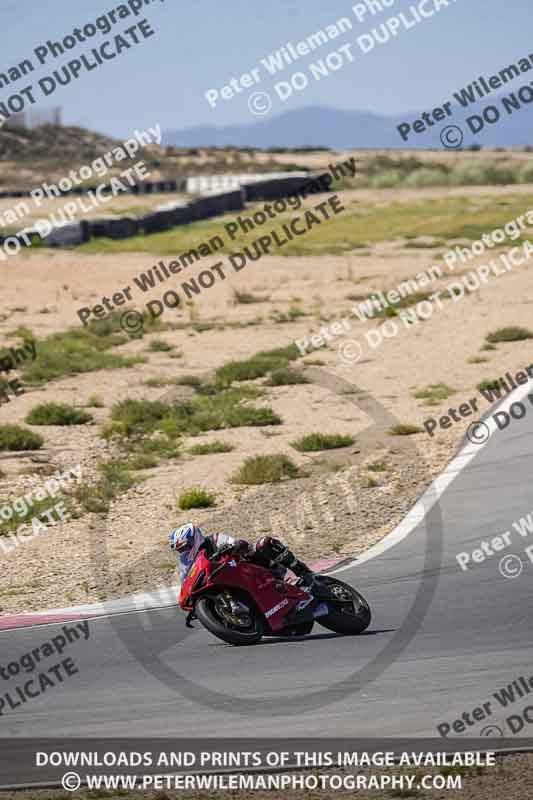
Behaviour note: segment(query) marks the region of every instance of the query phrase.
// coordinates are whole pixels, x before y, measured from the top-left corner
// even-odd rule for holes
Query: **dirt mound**
[[[43,159],[48,160],[91,160],[104,154],[117,144],[116,140],[101,134],[93,132],[77,127],[65,127],[54,125],[45,125],[33,130],[11,127],[8,122],[0,131],[0,158],[7,160]]]

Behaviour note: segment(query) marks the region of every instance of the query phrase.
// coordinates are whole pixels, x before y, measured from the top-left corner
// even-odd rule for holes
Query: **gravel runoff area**
[[[209,530],[224,529],[252,539],[267,532],[282,536],[303,559],[357,556],[389,532],[456,451],[471,420],[466,418],[430,436],[423,430],[411,436],[391,436],[390,425],[400,423],[422,426],[426,418],[439,416],[478,396],[477,383],[520,370],[533,362],[530,340],[511,342],[486,350],[486,334],[508,325],[530,325],[531,284],[526,263],[455,302],[449,301],[428,319],[410,328],[402,325],[397,336],[383,340],[378,348],[366,347],[362,358],[351,364],[339,356],[339,339],[295,362],[310,380],[309,384],[269,387],[255,380],[266,392],[255,404],[269,406],[283,419],[283,425],[215,431],[183,439],[180,456],[142,473],[144,480],[114,501],[108,516],[91,514],[59,524],[3,556],[0,614],[93,602],[137,591],[150,591],[176,581],[175,564],[167,547],[167,530],[192,517]],[[32,427],[45,436],[45,448],[30,454],[0,454],[2,499],[17,496],[38,485],[51,472],[81,463],[84,481],[93,479],[98,460],[113,456],[113,448],[99,436],[114,403],[126,397],[155,400],[168,395],[168,389],[146,386],[146,379],[202,375],[235,358],[247,358],[258,351],[283,346],[318,332],[334,318],[350,319],[350,336],[362,342],[377,322],[363,322],[350,313],[354,295],[364,297],[372,290],[388,290],[439,261],[433,250],[406,250],[399,242],[386,242],[343,256],[267,257],[202,295],[192,309],[168,314],[168,321],[183,323],[182,329],[151,334],[113,349],[123,355],[141,355],[148,360],[131,368],[100,371],[53,381],[0,406],[0,423],[24,424],[25,415],[38,403],[54,401],[83,406],[97,392],[104,407],[90,409],[95,425],[63,427]],[[75,310],[130,282],[157,259],[142,253],[94,255],[66,251],[23,253],[0,265],[5,304],[0,326],[0,347],[17,344],[10,332],[22,324],[40,337],[80,324]],[[249,455],[282,453],[291,457],[307,476],[273,485],[241,487],[230,482],[231,475]],[[353,435],[355,443],[339,452],[299,453],[290,445],[294,439],[312,431]],[[186,512],[177,509],[177,496],[190,486],[201,486],[216,494],[215,507]],[[234,445],[232,452],[201,456],[188,454],[189,446],[217,439]],[[443,384],[454,394],[430,407],[416,394],[430,385]],[[148,344],[163,337],[175,350],[148,353]],[[339,392],[324,384],[323,372],[346,382]],[[474,198],[494,194],[493,190],[477,188],[460,192]],[[253,294],[254,303],[237,303],[234,290]],[[454,270],[454,280],[483,261],[479,259]],[[279,319],[292,306],[297,306],[305,316]],[[388,202],[388,195],[375,191],[369,200]],[[430,288],[441,289],[451,277],[447,273]],[[480,398],[480,408],[484,414],[490,406]],[[157,286],[143,301],[159,295]]]

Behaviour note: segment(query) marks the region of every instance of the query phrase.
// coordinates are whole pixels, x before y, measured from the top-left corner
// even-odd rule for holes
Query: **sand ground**
[[[128,369],[107,370],[54,381],[0,406],[0,423],[22,423],[29,410],[40,402],[59,401],[84,406],[91,395],[99,395],[105,407],[91,410],[96,424],[88,426],[34,428],[46,437],[45,449],[34,454],[0,456],[0,465],[5,475],[0,485],[2,500],[12,499],[42,481],[45,472],[81,463],[86,481],[93,477],[98,460],[113,455],[112,447],[100,437],[100,424],[108,420],[111,405],[126,397],[154,399],[168,397],[169,389],[145,386],[146,378],[205,374],[228,361],[309,337],[337,319],[346,320],[346,333],[299,361],[312,383],[304,385],[272,387],[258,404],[269,404],[283,419],[282,426],[225,430],[183,440],[182,456],[144,473],[144,481],[116,500],[108,517],[92,514],[56,527],[1,556],[0,612],[56,607],[119,596],[130,591],[149,591],[175,580],[174,564],[166,547],[167,531],[192,516],[208,530],[224,529],[252,539],[268,531],[283,537],[305,558],[358,555],[392,528],[454,453],[473,417],[429,436],[425,431],[405,438],[387,433],[396,422],[419,425],[476,396],[482,413],[489,409],[475,387],[480,381],[516,371],[533,362],[529,340],[498,345],[496,350],[482,351],[486,334],[502,326],[530,324],[533,289],[528,265],[517,267],[457,301],[448,301],[423,322],[409,326],[398,324],[397,334],[373,348],[365,337],[380,321],[361,321],[352,313],[353,297],[391,288],[439,263],[443,276],[430,285],[435,292],[482,263],[480,258],[451,272],[432,250],[407,250],[397,242],[383,242],[361,253],[320,257],[265,257],[200,295],[192,305],[166,312],[165,321],[187,323],[182,329],[146,336],[115,349],[117,353],[146,356],[147,362]],[[3,304],[0,317],[0,344],[6,347],[18,343],[9,332],[23,324],[40,337],[80,324],[76,311],[133,283],[133,277],[159,260],[150,254],[92,255],[60,250],[25,252],[0,264]],[[247,456],[283,452],[309,471],[309,477],[260,487],[237,487],[228,478]],[[356,444],[342,450],[310,455],[297,452],[289,443],[299,436],[313,431],[352,434]],[[182,490],[199,485],[217,493],[216,507],[185,513],[177,510],[176,499]],[[433,408],[413,396],[417,390],[443,382],[456,393]],[[218,438],[235,445],[233,452],[206,456],[186,455],[189,445]],[[425,190],[428,201],[434,196],[492,194],[501,189]],[[181,357],[146,352],[151,338],[165,338]],[[357,192],[358,200],[388,202],[391,191]],[[274,316],[294,306],[307,314],[290,322],[276,322]],[[235,301],[235,289],[251,293],[262,301],[244,305]],[[162,287],[137,297],[138,306],[162,295]],[[370,474],[365,466],[376,460],[385,461],[385,471]],[[216,326],[199,333],[193,325],[209,321]],[[399,199],[421,196],[421,190],[404,190]],[[353,361],[354,340],[362,346],[362,357]],[[342,197],[349,204],[354,193],[346,192]],[[512,187],[519,193],[532,187]],[[247,321],[248,327],[229,327]]]

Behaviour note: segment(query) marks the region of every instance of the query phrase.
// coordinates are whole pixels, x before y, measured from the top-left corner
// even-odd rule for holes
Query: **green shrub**
[[[520,183],[533,183],[533,163],[527,162],[522,166],[520,170],[518,179]]]
[[[216,370],[216,384],[220,387],[230,387],[233,382],[252,380],[265,376],[270,371],[281,365],[280,359],[272,359],[252,357],[250,359],[238,361],[231,361]]]
[[[444,186],[448,185],[449,181],[448,175],[441,170],[437,169],[425,168],[423,167],[412,172],[405,180],[403,185],[407,187],[412,187],[416,188],[440,186]]]
[[[92,394],[88,399],[87,403],[87,407],[92,408],[103,408],[105,404],[99,396]]]
[[[268,407],[254,407],[246,405],[241,405],[240,400],[241,393],[234,390],[227,390],[212,397],[199,397],[193,400],[195,412],[194,416],[189,425],[187,432],[191,433],[212,430],[219,430],[224,428],[247,427],[258,427],[282,424],[282,419]]]
[[[126,436],[145,433],[154,431],[158,425],[163,419],[171,414],[173,410],[172,406],[160,401],[136,400],[126,398],[113,406],[111,412],[111,420],[120,424],[116,427],[115,432],[119,432]]]
[[[403,177],[401,172],[395,168],[391,170],[388,170],[376,175],[371,178],[371,187],[377,189],[390,188],[394,188],[400,185],[402,182]]]
[[[508,166],[504,166],[485,161],[472,161],[458,164],[452,171],[449,177],[450,185],[504,185],[517,183],[520,179],[520,174],[512,168]]]
[[[53,499],[48,496],[40,501],[33,496],[31,504],[26,503],[27,508],[26,511],[20,514],[16,513],[8,520],[0,519],[0,536],[6,536],[14,532],[23,524],[27,524],[31,529],[31,519],[37,518],[46,525],[47,521],[46,518],[41,519],[41,514],[51,510],[54,505],[59,502],[63,502],[67,507],[70,512],[70,499],[62,493],[55,495]],[[0,506],[9,505],[13,502],[13,499],[0,500]]]
[[[421,432],[424,430],[420,427],[415,425],[409,424],[397,424],[389,429],[388,434],[398,436],[403,436],[416,434]]]
[[[310,452],[341,448],[354,444],[355,440],[352,436],[337,434],[310,433],[290,443],[292,447],[301,452]]]
[[[143,383],[146,386],[150,388],[160,388],[174,383],[174,380],[165,376],[155,376],[145,380]]]
[[[0,425],[0,451],[28,451],[40,449],[44,445],[44,440],[42,436],[18,425]]]
[[[112,333],[103,335],[92,327],[86,328],[74,328],[62,333],[53,334],[43,339],[36,341],[37,357],[35,361],[24,361],[20,366],[25,382],[34,385],[40,385],[56,378],[104,369],[127,368],[139,363],[143,363],[144,359],[137,357],[126,357],[106,352],[106,351],[127,341],[127,337]]]
[[[299,470],[296,464],[289,458],[282,454],[277,455],[269,455],[250,457],[245,460],[241,466],[234,474],[230,480],[234,483],[248,485],[255,485],[278,482],[285,478],[291,479],[299,476]]]
[[[131,474],[125,463],[118,460],[99,463],[98,469],[100,476],[97,482],[92,484],[83,484],[76,489],[73,494],[85,512],[90,513],[107,513],[113,499],[125,492],[135,484],[136,480]]]
[[[62,426],[81,425],[93,421],[92,415],[82,410],[69,405],[65,403],[44,403],[34,407],[28,414],[25,419],[26,423],[33,425],[53,425]]]
[[[271,315],[272,319],[277,323],[283,323],[292,322],[299,318],[307,316],[307,314],[301,309],[292,305],[287,312],[273,311]]]
[[[201,488],[191,488],[180,494],[178,501],[178,507],[182,510],[186,510],[194,508],[205,508],[215,506],[215,495]]]
[[[171,351],[175,349],[175,347],[164,340],[160,339],[154,339],[149,343],[148,347],[149,351],[154,352],[167,352]]]
[[[414,398],[423,400],[425,405],[433,406],[438,405],[449,397],[456,393],[456,390],[443,383],[436,384],[432,384],[425,388],[418,391],[413,394]]]
[[[132,339],[142,339],[145,334],[166,330],[169,326],[158,318],[149,317],[145,319],[142,327],[137,333],[130,333],[124,337],[123,324],[123,312],[113,311],[103,320],[92,319],[84,329],[99,337],[104,338],[116,335],[115,338],[119,338],[126,342]]]
[[[438,239],[433,239],[430,241],[409,240],[404,246],[407,249],[415,249],[419,250],[432,249],[439,247],[441,247],[446,243],[442,240]]]
[[[487,167],[487,178],[489,185],[510,185],[518,183],[520,179],[519,174],[513,166],[505,166],[489,163]]]
[[[237,304],[252,304],[266,302],[268,298],[255,295],[245,292],[241,292],[234,288],[234,302]]]
[[[129,438],[157,431],[162,431],[172,438],[180,434],[189,434],[194,435],[211,430],[249,426],[281,425],[282,419],[268,407],[256,407],[243,405],[243,401],[257,397],[261,392],[253,387],[243,389],[227,389],[213,394],[200,394],[188,401],[178,404],[168,404],[161,401],[154,401],[126,399],[114,405],[111,411],[111,424],[106,427],[103,433],[105,437],[118,436]]]
[[[386,306],[385,308],[377,309],[373,312],[372,316],[375,318],[385,318],[398,316],[397,309],[404,309],[429,299],[430,293],[420,291],[416,291],[401,297],[400,301],[391,305]],[[369,295],[368,300],[372,299],[373,295]]]
[[[168,459],[176,458],[180,452],[178,444],[165,436],[157,436],[152,438],[145,437],[131,441],[128,441],[126,451],[131,459],[138,459],[137,463],[141,463],[145,459],[151,461],[154,467],[159,463],[159,458]]]
[[[176,385],[182,385],[189,386],[193,388],[198,389],[202,386],[202,379],[198,376],[190,375],[186,375],[180,377],[175,381]]]
[[[216,329],[216,325],[212,323],[195,323],[191,325],[192,330],[198,333],[202,333]]]
[[[489,390],[500,390],[500,383],[498,378],[494,379],[486,379],[477,384],[478,391]]]
[[[127,459],[125,463],[125,467],[130,470],[135,471],[143,470],[157,467],[159,463],[158,459],[153,455],[142,453],[134,454]]]
[[[282,348],[278,348],[268,351],[261,351],[248,359],[231,361],[216,370],[215,377],[216,385],[221,388],[227,388],[234,382],[252,380],[266,376],[269,372],[286,366],[291,360],[295,360],[300,354],[295,344]]]
[[[300,372],[289,367],[281,367],[272,371],[268,380],[267,384],[271,386],[279,386],[288,385],[305,384],[309,383],[308,379]]]
[[[365,467],[368,471],[375,472],[382,472],[387,470],[387,464],[383,461],[377,461],[369,464]]]
[[[260,358],[277,358],[283,361],[287,362],[298,359],[301,354],[296,345],[294,343],[287,346],[264,351],[259,351],[256,355]]]
[[[511,342],[524,340],[533,338],[533,333],[524,327],[516,326],[510,326],[508,327],[501,328],[487,335],[486,339],[490,344],[494,344],[502,342]]]
[[[205,455],[223,453],[231,452],[235,449],[234,446],[226,442],[216,440],[212,442],[195,445],[189,448],[189,453],[192,455]]]

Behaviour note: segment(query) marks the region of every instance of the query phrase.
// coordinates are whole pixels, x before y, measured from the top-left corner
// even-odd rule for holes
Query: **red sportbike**
[[[264,635],[289,636],[302,636],[310,633],[316,620],[327,629],[346,635],[360,634],[370,625],[371,613],[368,603],[354,588],[332,577],[316,575],[313,584],[309,589],[299,586],[297,579],[278,579],[268,570],[247,560],[233,550],[219,551],[210,557],[201,551],[181,587],[179,602],[182,609],[188,612],[186,625],[191,628],[192,619],[198,619],[206,629],[221,640],[234,645],[256,644]]]

